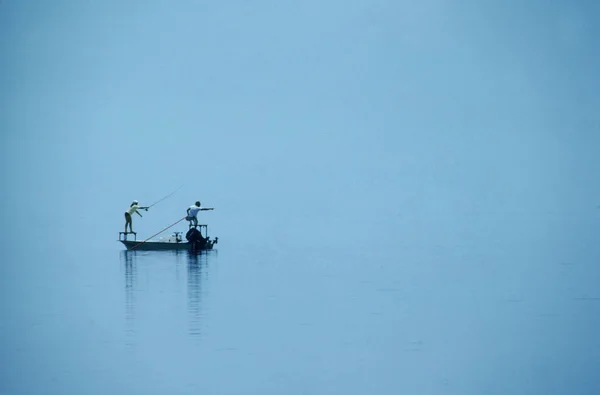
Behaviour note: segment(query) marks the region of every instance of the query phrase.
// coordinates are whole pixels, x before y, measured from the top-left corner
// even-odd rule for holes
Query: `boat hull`
[[[139,241],[119,240],[129,251],[133,249],[138,250],[193,250],[197,251],[202,250],[213,250],[213,242],[209,241],[202,246],[193,244],[188,242],[167,242],[151,241],[143,242]]]

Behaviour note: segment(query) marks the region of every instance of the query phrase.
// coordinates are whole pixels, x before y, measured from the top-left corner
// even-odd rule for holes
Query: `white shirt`
[[[130,206],[126,212],[129,213],[130,216],[134,216],[132,215],[138,210],[140,206],[138,205],[132,205],[134,206]]]
[[[191,205],[189,209],[189,216],[192,217],[196,217],[198,212],[202,209],[201,208],[195,205]]]

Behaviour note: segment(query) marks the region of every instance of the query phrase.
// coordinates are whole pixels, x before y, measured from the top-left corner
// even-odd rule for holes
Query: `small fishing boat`
[[[182,236],[183,232],[174,232],[170,237],[162,237],[158,239],[148,239],[144,241],[138,241],[135,233],[127,232],[119,232],[119,241],[129,250],[188,250],[193,251],[208,250],[212,250],[214,245],[218,243],[218,236],[211,240],[208,236],[208,229],[207,225],[192,225],[186,234],[184,239]],[[134,240],[128,239],[128,235],[133,235]],[[206,237],[201,234],[203,229]]]

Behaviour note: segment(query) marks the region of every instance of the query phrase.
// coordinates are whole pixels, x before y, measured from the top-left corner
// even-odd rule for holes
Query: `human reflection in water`
[[[200,335],[201,333],[201,316],[202,318],[201,300],[203,295],[202,284],[202,278],[207,277],[208,257],[211,253],[207,251],[188,252],[187,277],[187,284],[189,324],[189,334],[193,336]]]
[[[137,276],[136,257],[137,251],[121,251],[121,261],[124,268],[125,278],[125,308],[126,330],[127,335],[133,334],[134,330],[133,326],[135,321],[135,288],[137,284]],[[128,341],[127,345],[131,345]]]

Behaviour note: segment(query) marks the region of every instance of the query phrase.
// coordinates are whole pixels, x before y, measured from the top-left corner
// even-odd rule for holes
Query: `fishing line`
[[[166,199],[171,196],[182,188],[186,184],[182,184],[181,186],[174,191],[152,204],[153,205],[148,206],[149,209],[158,203]]]

